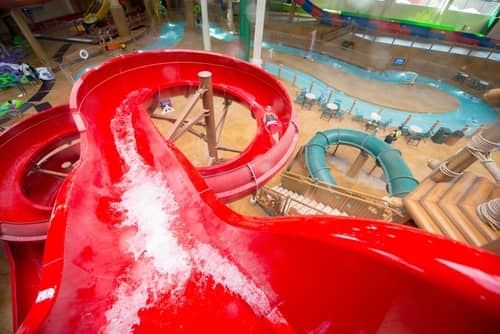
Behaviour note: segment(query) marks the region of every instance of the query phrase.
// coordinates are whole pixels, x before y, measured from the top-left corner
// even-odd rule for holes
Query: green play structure
[[[375,136],[364,132],[350,129],[346,129],[336,128],[317,133],[308,143],[305,148],[305,155],[306,163],[310,176],[315,179],[334,185],[337,183],[332,176],[326,162],[325,155],[326,149],[331,145],[347,145],[355,147],[365,152],[374,158],[383,170],[387,181],[387,191],[391,196],[400,197],[404,197],[418,185],[418,181],[413,176],[408,166],[402,158],[400,151],[393,148]]]
[[[8,102],[3,102],[5,103],[0,104],[0,118],[2,118],[6,116],[11,112]],[[23,104],[23,101],[19,100],[12,100],[13,104],[15,105],[17,109],[20,109]]]

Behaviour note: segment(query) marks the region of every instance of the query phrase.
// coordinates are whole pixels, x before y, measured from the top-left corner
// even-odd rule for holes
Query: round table
[[[329,111],[333,111],[334,112],[338,111],[339,107],[337,104],[333,103],[328,103],[326,106],[326,107]]]
[[[305,98],[308,100],[315,100],[316,97],[315,96],[313,93],[306,93]]]
[[[381,120],[381,115],[379,113],[373,112],[370,115],[370,119],[374,121],[378,121],[377,122]]]
[[[408,129],[409,131],[409,133],[414,134],[419,134],[423,132],[422,128],[418,126],[414,125],[410,125]]]

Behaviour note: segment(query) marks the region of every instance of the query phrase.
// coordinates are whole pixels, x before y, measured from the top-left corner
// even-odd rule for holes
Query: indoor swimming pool
[[[458,88],[438,80],[418,75],[414,72],[395,71],[393,70],[380,72],[376,71],[369,71],[326,55],[313,52],[309,52],[308,57],[316,62],[320,62],[337,69],[368,80],[374,80],[384,82],[407,84],[413,82],[438,88],[455,97],[459,102],[458,109],[444,113],[432,113],[432,109],[427,113],[416,113],[384,107],[382,116],[385,121],[390,121],[389,125],[397,126],[402,123],[411,115],[411,123],[420,127],[425,130],[429,129],[436,121],[440,122],[439,127],[447,127],[454,131],[463,129],[466,125],[470,128],[464,133],[469,135],[483,124],[490,124],[499,119],[494,109],[480,99]],[[312,93],[318,96],[327,97],[332,90],[332,99],[341,104],[341,109],[350,111],[358,116],[368,119],[372,113],[381,111],[381,106],[358,99],[330,86],[311,75],[296,69],[272,63],[264,63],[264,69],[274,75],[280,75],[281,79],[293,82],[299,88],[309,89],[312,83]],[[142,51],[173,48],[184,38],[184,23],[180,23],[167,23],[161,27],[159,35],[154,42],[142,49]],[[227,42],[237,42],[239,37],[214,24],[210,24],[210,34],[212,38]],[[270,49],[303,57],[305,50],[274,43],[263,42],[263,48]],[[81,70],[74,76],[77,79],[94,65]],[[356,105],[352,107],[356,99]]]

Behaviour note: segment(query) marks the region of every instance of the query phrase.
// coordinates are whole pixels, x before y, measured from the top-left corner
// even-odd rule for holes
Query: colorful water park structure
[[[13,328],[16,333],[102,332],[107,333],[172,332],[201,333],[460,332],[497,333],[500,327],[500,204],[500,171],[492,156],[500,144],[500,124],[497,120],[478,128],[455,154],[429,163],[430,174],[420,181],[415,178],[399,150],[377,137],[377,132],[342,128],[342,117],[355,117],[356,102],[348,112],[342,102],[317,94],[312,86],[297,94],[295,104],[282,82],[282,66],[275,66],[279,74],[237,58],[212,52],[177,49],[123,53],[85,71],[72,87],[69,101],[20,120],[0,134],[0,156],[7,157],[0,167],[0,239],[4,243],[11,270]],[[232,105],[237,104],[248,110],[256,125],[254,138],[242,149],[228,146],[220,139]],[[369,162],[382,170],[386,196],[373,195],[341,186],[343,180],[361,175]],[[321,120],[335,125],[312,136],[306,144],[296,149],[300,129],[299,112],[314,114],[317,104]],[[188,132],[206,145],[206,165],[195,167],[175,144]],[[227,208],[226,203],[248,196],[271,217],[246,216]],[[342,175],[330,169],[340,147],[349,147],[355,154]],[[266,113],[272,113],[279,128],[277,141],[267,127]],[[466,169],[477,160],[485,167],[488,177],[474,175]],[[186,103],[170,112],[157,112],[159,107],[180,98]],[[406,139],[415,141],[414,130],[400,123]],[[155,126],[153,120],[171,124],[163,135]],[[485,96],[491,101],[500,97],[493,89]],[[216,110],[214,100],[222,101],[222,110]],[[34,3],[15,0],[15,5]],[[431,140],[442,140],[435,132]],[[235,153],[228,159],[222,152]]]
[[[273,221],[239,216],[226,208],[217,198],[230,199],[253,191],[280,168],[290,154],[297,134],[291,103],[280,84],[258,68],[244,62],[218,55],[187,51],[165,51],[129,55],[115,59],[86,74],[74,87],[69,106],[60,106],[29,118],[2,134],[2,151],[17,161],[16,165],[2,164],[2,237],[15,264],[15,315],[23,320],[18,332],[79,330],[85,328],[91,331],[172,328],[182,325],[192,332],[200,329],[193,317],[220,309],[204,320],[203,327],[240,329],[241,317],[259,331],[304,330],[313,326],[354,329],[372,318],[373,305],[391,300],[391,296],[378,292],[370,307],[360,305],[354,296],[341,291],[348,287],[340,282],[348,277],[369,275],[372,281],[397,288],[411,302],[412,318],[425,315],[425,321],[418,321],[413,329],[475,327],[479,317],[485,330],[495,329],[500,297],[492,280],[498,268],[498,256],[402,226],[349,217],[277,218]],[[224,94],[249,105],[254,115],[260,115],[271,100],[284,129],[279,143],[273,147],[266,131],[260,129],[253,145],[237,159],[207,168],[199,174],[173,146],[159,136],[149,119],[145,102],[156,98],[152,88],[163,82],[165,90],[197,87],[184,114],[188,114],[197,99],[210,111],[210,94]],[[333,130],[320,136],[332,144],[339,142],[356,144],[381,158],[381,164],[403,164],[393,159],[384,160],[382,142],[370,144],[367,135],[347,130]],[[406,170],[392,180],[394,196],[404,197],[416,184]],[[333,325],[348,303],[364,311],[367,318],[359,322],[344,321]],[[419,314],[427,303],[442,301],[439,316],[431,319],[429,313]],[[175,258],[162,258],[149,246],[158,242],[177,254]],[[372,284],[352,284],[352,292],[363,296],[374,294]],[[474,318],[455,319],[457,302]],[[43,266],[30,265],[40,254],[46,236]],[[129,316],[130,298],[142,300],[133,307],[140,316]],[[95,312],[91,322],[79,317],[88,309]],[[210,148],[210,127],[216,123],[207,116],[207,141]],[[166,68],[174,73],[175,81],[163,81]],[[240,246],[228,252],[230,238],[237,240]],[[323,152],[327,144],[312,140],[308,147],[319,146]],[[266,255],[276,247],[280,254],[279,260]],[[115,84],[132,75],[136,78],[125,85]],[[238,317],[223,311],[231,303]],[[425,256],[414,252],[415,247],[430,252]],[[477,271],[483,274],[471,281],[468,277]],[[111,87],[116,91],[112,98],[106,93]],[[405,167],[394,165],[388,174]],[[184,124],[185,117],[179,117],[175,123]],[[448,279],[459,284],[450,289]],[[386,269],[373,271],[372,266],[381,266]],[[337,295],[343,295],[342,302],[334,301]],[[364,264],[352,268],[353,260]],[[294,292],[307,290],[301,298]],[[145,250],[135,249],[145,242]],[[160,320],[157,314],[170,314]],[[216,258],[217,267],[208,263]],[[94,112],[98,100],[100,113]],[[267,84],[266,89],[251,92]],[[157,273],[150,277],[144,271]],[[274,166],[270,170],[260,165]],[[104,167],[96,170],[96,163]]]

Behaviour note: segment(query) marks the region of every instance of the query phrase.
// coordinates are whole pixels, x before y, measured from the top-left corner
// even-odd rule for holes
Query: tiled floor
[[[453,110],[457,102],[449,96],[429,87],[374,83],[345,73],[341,73],[325,65],[316,63],[291,55],[274,52],[273,62],[286,64],[316,76],[333,86],[366,100],[383,105],[387,105],[418,110],[428,110],[433,106],[438,107],[440,111]],[[401,139],[393,143],[393,147],[401,151],[404,158],[417,179],[422,180],[429,172],[425,165],[430,158],[440,160],[452,154],[468,140],[463,138],[454,146],[438,145],[429,140],[416,146],[407,145],[405,140]],[[295,105],[297,111],[300,131],[298,147],[306,143],[318,131],[336,127],[342,127],[363,130],[365,125],[354,121],[347,115],[342,121],[333,119],[329,121],[320,118],[319,106],[314,106],[310,109],[301,109],[300,105]],[[5,256],[2,251],[0,261],[0,334],[10,333],[10,300],[8,278],[8,267]],[[47,102],[53,105],[67,103],[72,83],[68,79],[60,70],[56,75],[55,87],[39,102]],[[251,137],[252,129],[246,122],[233,122],[231,130],[237,135],[224,137],[225,144],[240,148]],[[265,215],[261,210],[250,204],[249,198],[245,197],[228,205],[233,209],[244,214],[255,215]],[[384,195],[384,190],[371,187],[356,180],[343,177],[339,171],[333,171],[335,177],[340,178],[345,186]],[[176,47],[187,49],[200,49],[202,45],[201,32],[186,32],[185,39]],[[178,144],[195,165],[201,163],[197,158],[199,145],[191,145],[188,138],[183,138]],[[215,51],[233,55],[236,45],[212,40],[212,47]],[[42,41],[48,53],[53,54],[65,43]],[[353,159],[357,152],[348,148],[342,148],[338,155],[345,160]],[[0,101],[15,97],[19,92],[15,89],[0,92]],[[298,90],[288,82],[282,82],[293,99]],[[471,170],[482,175],[488,175],[479,164],[474,164]],[[69,47],[67,54],[77,53],[81,46],[73,44]],[[243,107],[234,104],[231,108],[236,113],[241,111],[246,112]],[[36,93],[36,87],[30,87],[25,99]],[[25,117],[36,112],[34,107],[25,112]],[[269,184],[279,183],[279,176],[275,176]],[[386,134],[382,131],[376,135],[383,139]],[[177,102],[180,109],[183,102],[180,98]],[[500,155],[498,151],[494,157],[498,162]],[[375,176],[380,175],[381,171],[376,171]],[[135,48],[132,43],[127,48]],[[166,125],[158,125],[161,129]],[[7,123],[12,124],[14,120]]]

